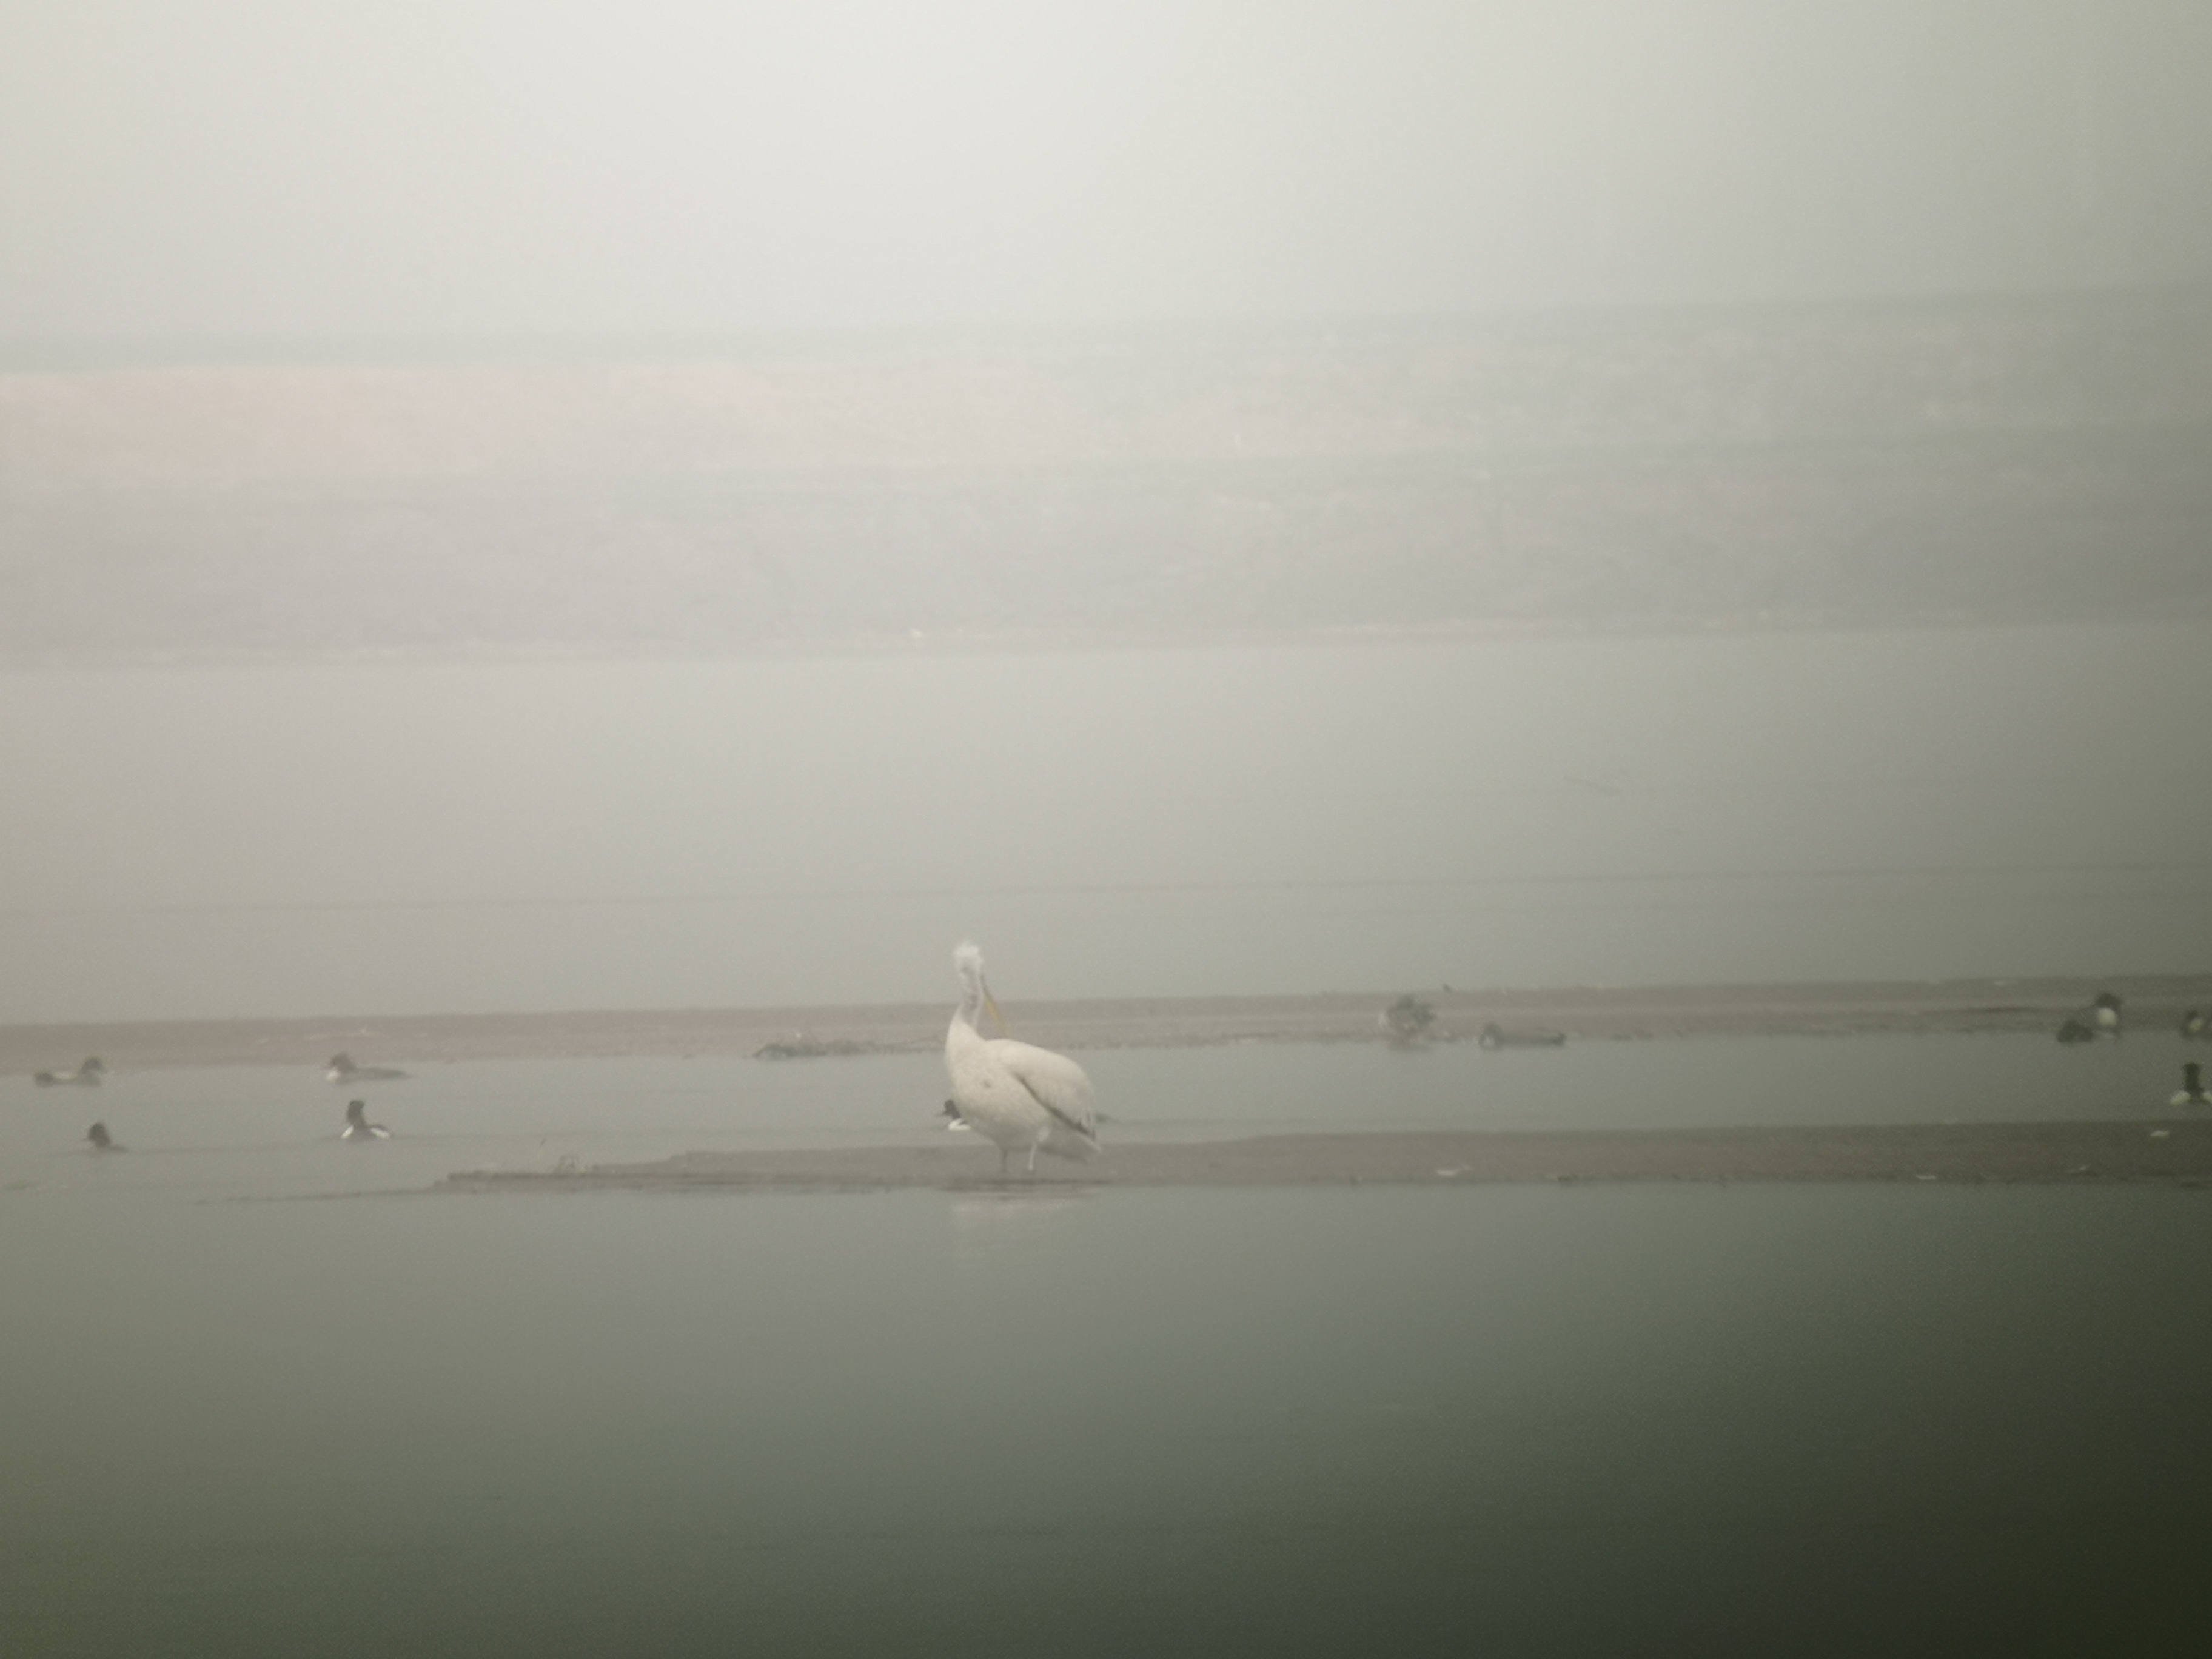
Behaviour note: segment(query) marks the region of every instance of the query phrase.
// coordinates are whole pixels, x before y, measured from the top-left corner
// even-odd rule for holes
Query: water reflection
[[[1091,1193],[1027,1191],[1011,1187],[1002,1191],[960,1192],[948,1198],[947,1214],[953,1238],[955,1261],[967,1261],[1003,1251],[1028,1249],[1045,1230],[1062,1221],[1091,1198]],[[979,1166],[981,1177],[992,1172]]]
[[[2149,1650],[2126,1620],[2187,1600],[2212,1454],[2198,1394],[2212,1312],[2201,1290],[2212,1211],[2191,1192],[1891,1187],[1554,1189],[1118,1194],[1051,1206],[933,1194],[717,1200],[637,1196],[290,1204],[0,1204],[0,1577],[27,1651],[297,1653],[303,1629],[349,1653],[719,1651],[732,1630],[763,1651],[994,1651],[1195,1652],[1639,1651],[1657,1631],[1686,1651],[1749,1632],[1759,1650],[1979,1650],[1990,1630],[2064,1622],[2063,1650]]]

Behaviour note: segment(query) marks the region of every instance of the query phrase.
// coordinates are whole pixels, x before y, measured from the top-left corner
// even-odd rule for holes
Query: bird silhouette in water
[[[97,1055],[85,1059],[76,1071],[58,1073],[48,1071],[40,1071],[33,1073],[33,1083],[39,1086],[102,1086],[106,1071],[104,1063]]]
[[[126,1150],[112,1139],[104,1121],[95,1121],[90,1126],[86,1139],[95,1152],[120,1152]]]
[[[384,1140],[391,1138],[390,1131],[384,1125],[369,1123],[365,1117],[365,1100],[355,1099],[349,1102],[340,1139],[349,1141]]]
[[[331,1058],[325,1073],[325,1081],[337,1085],[403,1079],[408,1075],[404,1071],[382,1066],[364,1066],[357,1065],[348,1054],[341,1052]]]
[[[1565,1032],[1549,1030],[1508,1030],[1493,1022],[1485,1024],[1479,1036],[1479,1045],[1485,1049],[1529,1047],[1563,1047],[1568,1039]]]
[[[2174,1106],[2199,1106],[2212,1105],[2212,1099],[2209,1099],[2203,1080],[2201,1063],[2191,1060],[2183,1066],[2183,1088],[2171,1097],[2169,1103]]]
[[[1380,1023],[1395,1040],[1403,1042],[1417,1042],[1425,1036],[1435,1022],[1433,1008],[1418,998],[1409,994],[1400,997],[1380,1014]]]
[[[2101,1034],[2118,1036],[2122,1029],[2122,1000],[2115,994],[2107,991],[2100,994],[2093,1004],[2093,1018],[2096,1030]]]

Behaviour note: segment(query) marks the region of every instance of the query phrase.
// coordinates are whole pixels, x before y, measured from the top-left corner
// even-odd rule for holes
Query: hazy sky
[[[17,0],[0,17],[0,342],[717,331],[788,326],[1385,315],[1565,301],[1784,296],[2166,279],[2212,274],[2212,8],[2187,0],[1879,0],[1783,6],[1759,0],[810,0],[757,4],[623,0]]]

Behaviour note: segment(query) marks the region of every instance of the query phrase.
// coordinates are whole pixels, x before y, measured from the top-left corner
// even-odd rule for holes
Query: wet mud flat
[[[95,1053],[111,1067],[321,1064],[336,1050],[382,1062],[738,1054],[782,1061],[936,1049],[942,1042],[950,1000],[925,1004],[765,1008],[356,1017],[289,1019],[0,1025],[0,1075],[64,1066]],[[2131,1028],[2172,1030],[2185,1008],[2212,1006],[2212,975],[1900,982],[1471,990],[1410,988],[1431,1015],[1422,1042],[1477,1042],[1486,1024],[1585,1040],[1718,1036],[2052,1031],[2106,989],[2124,997]],[[1317,1042],[1392,1041],[1381,1016],[1407,988],[1364,994],[1007,1003],[1019,1036],[1063,1049],[1185,1047],[1256,1042]]]
[[[1322,1186],[1433,1186],[1542,1182],[1920,1182],[2212,1186],[2212,1120],[1522,1133],[1484,1132],[1272,1135],[1200,1144],[1115,1146],[1085,1164],[1041,1158],[1034,1176],[1018,1168],[1001,1183],[994,1148],[973,1136],[939,1146],[687,1153],[658,1162],[537,1172],[461,1171],[445,1179],[438,1190],[466,1193],[624,1190],[655,1192],[861,1192],[905,1189],[1283,1188]]]

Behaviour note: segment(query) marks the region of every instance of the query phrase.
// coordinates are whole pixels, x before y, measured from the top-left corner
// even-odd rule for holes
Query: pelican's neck
[[[978,1030],[987,996],[986,982],[981,958],[963,952],[956,961],[963,994],[955,1018]]]
[[[982,989],[979,980],[963,976],[962,998],[953,1017],[952,1024],[955,1030],[964,1027],[972,1035],[979,1032],[979,1023],[983,1006]]]
[[[955,1082],[957,1092],[959,1079],[968,1074],[986,1050],[986,1040],[976,1028],[970,1010],[963,1006],[955,1012],[948,1026],[944,1048],[945,1062]]]

